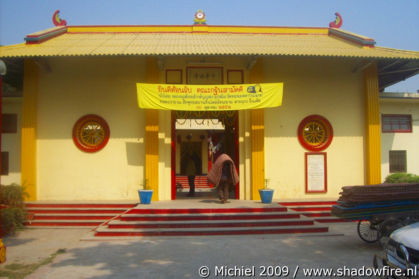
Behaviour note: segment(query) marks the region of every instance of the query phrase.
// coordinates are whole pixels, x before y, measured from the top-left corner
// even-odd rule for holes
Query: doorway
[[[239,156],[238,141],[238,115],[237,111],[208,111],[204,112],[198,111],[174,111],[172,114],[172,149],[171,159],[172,165],[172,200],[179,199],[188,198],[189,186],[187,172],[187,158],[192,155],[194,159],[196,172],[195,179],[195,197],[212,199],[217,197],[215,186],[208,182],[207,175],[213,164],[220,154],[225,153],[229,155],[233,160],[238,171]],[[239,199],[239,183],[230,190],[230,198],[235,199]]]

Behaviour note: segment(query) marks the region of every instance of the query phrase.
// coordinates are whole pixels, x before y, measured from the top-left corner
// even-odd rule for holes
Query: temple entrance
[[[237,111],[208,111],[204,112],[180,111],[172,112],[172,199],[194,198],[193,197],[213,199],[217,198],[217,193],[214,185],[210,184],[207,179],[207,175],[213,164],[220,154],[226,153],[234,160],[237,170],[239,161],[238,152],[238,116]],[[239,195],[239,186],[238,184],[230,189],[230,199],[238,199]],[[190,183],[195,183],[195,195],[191,198],[190,194]]]

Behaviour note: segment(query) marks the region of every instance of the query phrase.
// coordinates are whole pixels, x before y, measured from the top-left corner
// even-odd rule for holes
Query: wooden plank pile
[[[331,214],[341,218],[355,220],[368,219],[373,216],[386,215],[419,215],[419,183],[401,183],[397,184],[382,184],[363,186],[347,186],[343,187],[337,205],[332,206]]]

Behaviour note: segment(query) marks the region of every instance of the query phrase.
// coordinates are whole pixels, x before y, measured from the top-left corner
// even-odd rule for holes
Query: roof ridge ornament
[[[59,15],[60,11],[58,10],[56,10],[53,15],[52,18],[52,20],[55,26],[66,26],[67,24],[66,20],[60,18]]]
[[[199,8],[195,14],[194,21],[194,25],[206,25],[206,19],[205,14],[202,9],[201,11]]]
[[[341,16],[339,12],[336,12],[335,15],[336,16],[335,21],[330,22],[329,25],[330,28],[340,28],[342,26],[343,22],[342,16]]]

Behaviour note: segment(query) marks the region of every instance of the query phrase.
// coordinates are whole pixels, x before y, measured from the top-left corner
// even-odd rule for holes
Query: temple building
[[[144,187],[154,190],[153,201],[183,198],[187,187],[185,155],[193,154],[196,159],[196,190],[212,189],[205,177],[218,155],[226,152],[235,162],[241,180],[232,191],[232,197],[242,200],[259,200],[258,190],[266,186],[275,190],[273,199],[337,199],[342,186],[381,183],[389,165],[382,165],[382,159],[388,160],[388,151],[381,151],[381,143],[389,143],[388,134],[382,134],[382,129],[393,129],[380,110],[381,105],[386,115],[407,114],[393,111],[389,101],[380,101],[380,93],[386,87],[416,74],[419,67],[419,52],[379,47],[373,39],[342,30],[338,24],[324,27],[213,26],[205,24],[205,16],[198,14],[194,24],[186,26],[71,26],[55,18],[56,27],[27,35],[24,43],[0,47],[0,59],[6,63],[8,71],[3,78],[2,131],[2,184],[16,183],[24,186],[33,201],[138,200],[137,190]],[[401,108],[409,106],[405,100],[396,104]],[[417,155],[409,165],[418,167]]]

